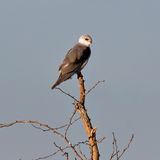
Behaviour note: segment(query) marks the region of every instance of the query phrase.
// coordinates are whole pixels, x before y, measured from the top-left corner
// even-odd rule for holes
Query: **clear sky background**
[[[135,135],[135,139],[123,159],[128,160],[143,159],[148,160],[155,159],[159,159],[160,129],[160,21],[160,0],[98,0],[90,1],[83,0],[79,1],[75,0],[0,0],[0,123],[26,119],[38,120],[56,127],[66,122],[69,118],[73,111],[72,100],[56,90],[51,91],[50,87],[52,82],[56,81],[58,74],[58,67],[67,51],[77,42],[80,35],[88,33],[93,37],[92,54],[88,64],[83,71],[86,81],[87,90],[99,80],[106,80],[106,82],[98,86],[87,98],[86,105],[94,127],[97,127],[97,137],[107,137],[100,146],[101,160],[108,159],[112,146],[112,132],[115,132],[119,141],[120,147],[124,147],[133,132]],[[54,151],[53,143],[55,139],[51,134],[41,132],[28,125],[17,125],[13,127],[0,129],[0,159],[7,160],[31,160],[50,153]],[[60,87],[76,97],[78,96],[78,87],[75,75],[71,80],[64,82]],[[71,140],[74,142],[80,138],[86,138],[79,122],[72,130]]]

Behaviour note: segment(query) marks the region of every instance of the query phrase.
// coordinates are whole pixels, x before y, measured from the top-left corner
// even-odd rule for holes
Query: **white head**
[[[82,35],[79,39],[79,43],[80,43],[88,47],[89,46],[92,44],[92,40],[91,36],[87,35]]]

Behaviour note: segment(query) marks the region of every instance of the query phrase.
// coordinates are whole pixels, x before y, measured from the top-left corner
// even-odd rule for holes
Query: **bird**
[[[86,34],[81,36],[80,37],[77,44],[76,44],[69,50],[65,56],[65,57],[62,63],[59,67],[59,73],[60,73],[58,78],[56,82],[51,86],[51,89],[53,89],[60,84],[65,81],[69,79],[75,74],[76,74],[80,73],[83,68],[84,68],[88,61],[90,57],[91,53],[90,45],[92,44],[92,37],[90,35]]]

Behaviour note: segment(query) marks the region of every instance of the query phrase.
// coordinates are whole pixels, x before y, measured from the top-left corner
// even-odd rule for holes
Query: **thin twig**
[[[119,159],[118,156],[119,158],[118,152],[119,154],[118,147],[118,146],[116,138],[114,132],[112,132],[114,144],[115,145],[115,149],[117,160]]]
[[[57,154],[60,150],[57,150],[57,151],[48,155],[34,159],[35,160],[41,160],[49,158]]]
[[[69,128],[72,124],[73,117],[74,117],[76,113],[76,109],[75,108],[74,112],[73,112],[71,117],[70,118],[69,122],[65,131],[65,138],[67,135],[67,131],[68,133]]]
[[[85,160],[87,160],[87,159],[86,155],[82,152],[80,145],[79,146],[79,150],[80,154],[84,157]]]
[[[82,141],[75,144],[74,147],[78,146],[82,144],[86,145],[90,145],[88,140],[84,140],[86,141]]]
[[[112,153],[110,157],[110,160],[114,160],[113,159],[116,155],[116,160],[118,160],[123,156],[121,155],[125,155],[124,154],[128,149],[129,148],[132,141],[133,141],[134,136],[133,133],[127,145],[123,150],[121,153],[119,149],[118,151],[118,147],[116,138],[114,132],[112,134],[113,138],[112,147]]]
[[[119,155],[119,160],[122,156],[127,150],[130,146],[131,142],[132,143],[134,136],[134,134],[132,134],[132,135],[127,146],[123,149],[122,153]]]
[[[60,91],[64,94],[68,96],[78,103],[80,102],[75,98],[75,97],[70,94],[66,92],[60,88],[56,87],[58,88],[54,88]]]
[[[96,88],[96,85],[97,87],[100,83],[104,83],[105,81],[106,80],[101,80],[97,82],[92,86],[94,87],[92,87],[87,91],[85,95],[88,95],[92,90]]]
[[[112,160],[112,159],[115,155],[115,149],[114,140],[112,143],[112,153],[110,157],[110,160]]]
[[[66,160],[69,160],[69,156],[68,152],[65,152],[63,148],[59,146],[54,142],[55,147],[59,149],[59,151],[61,151],[63,153],[62,156],[66,157]]]
[[[98,138],[97,143],[103,143],[101,142],[107,138],[105,137],[103,137],[99,139]]]

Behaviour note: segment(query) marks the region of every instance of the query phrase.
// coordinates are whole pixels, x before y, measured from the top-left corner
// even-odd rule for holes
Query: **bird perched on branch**
[[[68,79],[70,79],[73,75],[77,73],[78,74],[84,67],[87,63],[91,53],[90,45],[92,44],[92,40],[91,36],[87,35],[84,35],[80,36],[78,43],[71,48],[66,55],[62,63],[59,68],[60,75],[59,76],[58,80],[52,85],[51,89],[54,89],[56,86],[65,81]]]

